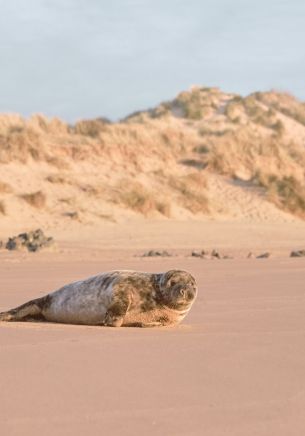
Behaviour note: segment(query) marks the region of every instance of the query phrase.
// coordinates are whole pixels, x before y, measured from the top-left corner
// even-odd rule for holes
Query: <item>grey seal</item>
[[[197,286],[194,277],[188,272],[181,270],[171,270],[164,273],[151,273],[132,271],[119,270],[104,273],[65,285],[61,288],[42,297],[29,301],[22,305],[8,311],[0,313],[0,321],[34,321],[34,320],[73,324],[96,325],[119,327],[148,327],[172,325],[179,323],[188,313],[197,295]]]

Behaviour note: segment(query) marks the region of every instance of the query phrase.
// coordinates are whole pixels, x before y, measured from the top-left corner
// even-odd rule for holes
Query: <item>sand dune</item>
[[[99,226],[106,222],[123,222],[134,219],[172,220],[206,219],[263,222],[285,222],[303,219],[305,212],[305,191],[304,176],[305,154],[305,112],[303,103],[286,94],[273,92],[252,94],[244,98],[215,89],[194,87],[189,91],[181,93],[174,99],[148,111],[138,112],[117,123],[109,123],[103,119],[78,121],[73,127],[57,119],[48,119],[41,115],[36,115],[27,120],[17,115],[1,115],[0,120],[0,210],[1,229],[11,226],[13,217],[15,228],[39,226],[44,223],[51,228],[77,226]]]

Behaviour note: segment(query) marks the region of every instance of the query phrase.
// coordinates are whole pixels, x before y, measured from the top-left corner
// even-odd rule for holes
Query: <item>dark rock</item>
[[[217,251],[214,248],[211,253],[205,250],[197,251],[193,251],[191,254],[192,257],[195,257],[203,259],[233,259],[233,257],[229,255],[222,255]]]
[[[221,256],[219,252],[214,249],[213,249],[211,253],[211,256],[214,258],[221,259]]]
[[[225,254],[221,254],[221,253],[214,249],[213,250],[211,253],[211,258],[214,259],[233,259],[233,256]]]
[[[200,253],[195,251],[194,250],[191,254],[192,257],[200,257]]]
[[[297,250],[293,251],[290,253],[290,257],[305,257],[305,250]]]
[[[6,244],[6,248],[9,250],[15,250],[26,249],[31,252],[36,252],[43,248],[49,247],[54,244],[54,239],[51,237],[46,237],[41,229],[36,230],[25,233],[21,233],[17,236],[9,238]]]
[[[191,254],[192,257],[197,257],[201,258],[202,257],[202,253],[197,251],[193,251]]]
[[[268,252],[264,252],[266,253],[263,253],[256,257],[257,259],[261,259],[268,258],[272,255]]]
[[[165,250],[161,251],[154,250],[150,250],[142,255],[142,257],[168,257],[173,256],[170,253]]]
[[[196,257],[204,259],[210,258],[209,253],[207,251],[203,250],[199,251],[193,251],[191,254],[192,257]]]

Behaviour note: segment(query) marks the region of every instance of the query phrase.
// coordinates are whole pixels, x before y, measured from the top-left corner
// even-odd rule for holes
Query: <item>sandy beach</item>
[[[91,327],[41,323],[0,323],[0,377],[1,395],[0,406],[1,433],[5,435],[78,435],[89,434],[136,435],[134,434],[233,436],[301,435],[304,429],[305,385],[304,371],[305,363],[304,343],[305,275],[304,259],[288,258],[288,240],[294,249],[298,241],[287,233],[282,235],[282,244],[267,242],[277,254],[269,259],[245,259],[247,248],[233,251],[237,255],[231,260],[205,260],[188,257],[189,247],[182,242],[186,235],[180,228],[180,245],[176,256],[165,258],[146,258],[134,256],[145,248],[152,248],[153,238],[134,247],[118,248],[122,241],[118,236],[117,247],[105,242],[104,248],[95,244],[60,241],[58,252],[42,252],[38,254],[0,252],[1,297],[0,310],[4,310],[45,294],[68,282],[104,271],[120,268],[157,272],[175,267],[189,270],[196,277],[199,287],[199,295],[188,317],[179,326],[148,329]],[[267,248],[266,235],[257,246],[258,251]]]

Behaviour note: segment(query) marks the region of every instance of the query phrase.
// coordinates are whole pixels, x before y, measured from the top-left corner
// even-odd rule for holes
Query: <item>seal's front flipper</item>
[[[8,322],[15,321],[24,321],[28,319],[26,318],[31,318],[42,317],[42,304],[41,304],[45,297],[32,300],[22,305],[8,311],[0,313],[0,321],[4,321]]]
[[[127,296],[126,298],[121,301],[114,301],[110,307],[108,308],[103,324],[104,326],[115,327],[119,327],[123,324],[123,320],[127,312],[129,305],[129,300]]]
[[[161,322],[150,322],[146,323],[142,322],[130,322],[132,323],[127,323],[122,326],[127,327],[139,327],[144,328],[159,327],[163,325]]]

